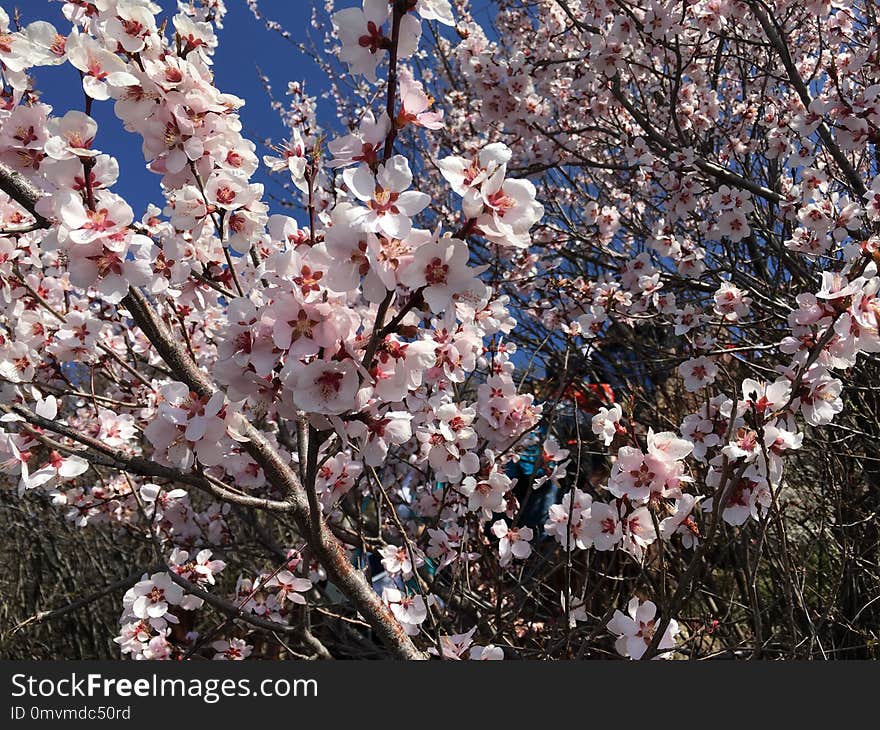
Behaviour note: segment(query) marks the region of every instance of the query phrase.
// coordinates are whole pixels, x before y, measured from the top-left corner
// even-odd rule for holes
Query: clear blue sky
[[[243,0],[226,0],[228,11],[215,56],[216,84],[221,91],[234,94],[247,101],[240,112],[245,136],[257,144],[257,152],[260,157],[266,153],[261,141],[271,138],[275,143],[285,138],[286,133],[259,80],[257,66],[268,77],[276,100],[285,101],[288,81],[305,82],[307,93],[319,97],[318,115],[320,124],[330,131],[335,121],[334,111],[319,96],[326,86],[325,78],[312,59],[299,51],[295,44],[268,30],[252,14]],[[148,202],[164,205],[160,192],[158,176],[146,170],[138,137],[125,132],[113,112],[112,101],[94,103],[92,113],[99,125],[98,148],[118,159],[121,177],[113,189],[128,200],[139,218]],[[38,69],[35,76],[44,101],[52,105],[58,116],[71,109],[83,110],[84,100],[77,72],[70,64]],[[266,17],[280,23],[298,43],[307,41],[309,32],[318,37],[311,25],[312,0],[261,0],[258,7]],[[3,3],[8,10],[19,7],[24,24],[39,19],[51,21],[62,32],[69,32],[69,24],[61,13],[61,4],[35,0],[13,0]],[[254,179],[264,183],[268,192],[280,193],[280,187],[265,174],[261,167]],[[474,6],[480,8],[479,21],[487,21],[493,4],[490,0],[475,0]],[[176,0],[155,0],[170,18],[176,11]],[[359,0],[341,0],[336,4],[340,8],[359,4]]]

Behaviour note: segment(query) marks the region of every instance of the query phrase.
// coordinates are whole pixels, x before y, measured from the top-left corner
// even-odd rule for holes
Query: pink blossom
[[[289,384],[294,400],[299,408],[309,413],[328,414],[340,414],[350,410],[355,406],[355,399],[358,388],[358,380],[355,368],[351,361],[331,362],[316,360],[298,369],[292,375]]]
[[[238,661],[246,659],[253,652],[253,647],[241,639],[233,638],[227,640],[219,640],[211,643],[211,648],[215,651],[214,660],[229,660]]]
[[[614,404],[609,407],[600,407],[598,411],[592,418],[591,427],[594,434],[601,436],[606,447],[611,444],[615,436],[621,429],[619,423],[622,417],[622,407],[618,404]]]
[[[500,566],[508,566],[513,559],[524,560],[532,554],[532,547],[530,542],[533,537],[533,531],[527,527],[514,528],[509,526],[505,520],[499,519],[491,527],[491,531],[499,540],[499,546]]]
[[[386,162],[380,164],[375,175],[364,165],[346,169],[343,175],[346,184],[353,195],[368,207],[359,209],[359,220],[366,230],[373,232],[382,232],[389,236],[400,238],[406,236],[412,228],[411,218],[424,209],[429,202],[429,198],[426,194],[408,190],[412,182],[412,175],[407,159],[400,155],[394,155]]]
[[[627,615],[617,610],[607,626],[610,632],[617,637],[615,648],[622,656],[636,660],[641,659],[653,640],[659,622],[657,617],[655,604],[650,601],[641,601],[637,598],[632,598],[627,605]],[[669,658],[671,649],[675,648],[675,637],[679,632],[678,624],[673,618],[668,624],[657,646],[658,654],[653,658]]]
[[[683,377],[685,389],[691,392],[697,391],[704,387],[713,383],[717,374],[717,367],[711,359],[707,357],[698,357],[686,361],[680,365],[678,369],[681,376]]]

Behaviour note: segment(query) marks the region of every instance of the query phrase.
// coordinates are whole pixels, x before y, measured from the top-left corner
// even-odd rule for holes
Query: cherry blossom
[[[389,606],[395,618],[409,635],[417,635],[421,624],[427,619],[428,611],[425,601],[421,595],[408,595],[396,589],[386,587],[383,591],[383,599]]]
[[[730,636],[756,656],[779,645],[806,659],[838,651],[835,622],[859,623],[813,582],[814,566],[862,552],[876,445],[875,361],[880,348],[880,177],[876,164],[880,108],[874,28],[864,4],[783,3],[771,13],[758,2],[510,2],[491,7],[491,33],[480,27],[481,10],[465,0],[331,2],[312,10],[310,49],[319,78],[292,82],[270,104],[284,127],[281,139],[249,140],[243,100],[221,88],[215,66],[226,9],[222,0],[184,2],[171,14],[149,0],[69,1],[56,24],[0,13],[0,472],[23,515],[54,508],[70,529],[96,532],[95,544],[119,547],[90,555],[89,565],[142,577],[125,585],[116,643],[127,658],[156,659],[367,655],[487,659],[593,656],[606,645],[590,626],[623,596],[638,595],[607,624],[623,657],[669,656],[682,632],[694,657],[720,651]],[[114,135],[125,135],[159,185],[143,210],[129,197]],[[47,65],[82,78],[81,102],[52,99],[38,84]],[[755,602],[732,576],[742,565],[764,593]],[[269,31],[293,39],[252,0],[247,8]],[[705,641],[704,617],[722,613],[726,628]],[[791,620],[791,613],[839,617],[813,626]]]
[[[254,648],[241,639],[232,638],[228,640],[219,640],[212,643],[211,648],[216,652],[213,658],[215,660],[227,660],[238,661],[245,660],[253,651]]]
[[[410,549],[405,546],[399,547],[392,545],[388,545],[379,552],[382,556],[382,565],[388,573],[393,575],[400,574],[405,581],[413,576],[414,566],[413,559],[415,559],[415,568],[424,564],[424,560],[417,552],[413,555]]]
[[[622,410],[620,404],[614,404],[609,407],[601,407],[597,413],[592,417],[591,427],[594,434],[602,437],[603,441],[606,446],[610,445],[620,429],[619,423],[622,417]]]
[[[504,653],[502,648],[491,644],[484,647],[475,646],[471,647],[469,654],[469,659],[481,661],[498,661],[504,659]]]
[[[376,67],[381,59],[380,51],[385,51],[390,45],[390,37],[384,33],[383,27],[390,15],[389,3],[384,0],[363,0],[363,8],[346,8],[335,13],[332,18],[334,28],[342,44],[339,54],[339,59],[347,63],[352,73],[365,75],[372,82],[376,82]],[[416,50],[421,32],[421,24],[409,15],[405,15],[400,21],[398,52],[401,58],[407,58]]]
[[[499,540],[499,547],[500,565],[505,566],[509,565],[514,558],[521,560],[528,558],[532,551],[530,542],[533,537],[533,532],[529,527],[515,528],[511,527],[503,520],[497,520],[491,527],[492,532]]]
[[[317,360],[299,368],[292,375],[291,386],[295,393],[295,399],[298,406],[308,412],[327,414],[340,414],[353,407],[358,388],[357,372],[350,360],[334,363]]]
[[[412,228],[411,218],[424,209],[429,202],[429,198],[426,194],[408,190],[413,180],[408,161],[402,155],[394,155],[386,162],[380,163],[374,176],[368,167],[362,165],[352,168],[347,168],[343,174],[346,185],[356,198],[368,206],[359,210],[360,221],[366,230],[384,233],[389,236],[400,238],[406,236]]]
[[[173,583],[168,575],[163,573],[155,573],[150,578],[138,582],[126,595],[124,605],[130,605],[130,610],[135,617],[144,620],[155,620],[162,619],[175,623],[179,620],[173,613],[169,613],[169,607],[180,604],[183,597],[183,590],[177,585]]]
[[[115,55],[102,48],[90,36],[74,32],[68,38],[66,44],[67,57],[72,65],[83,73],[83,88],[86,94],[95,100],[105,100],[109,98],[111,89],[139,84],[137,77],[127,71],[125,63]]]
[[[652,601],[643,601],[633,597],[627,604],[627,614],[617,610],[607,625],[608,630],[618,637],[615,643],[615,648],[622,656],[636,660],[641,659],[653,641],[657,629],[656,606]],[[676,646],[675,637],[679,633],[678,623],[671,619],[656,648],[664,653],[653,658],[669,658],[669,650]]]
[[[703,357],[697,357],[683,363],[679,367],[679,373],[683,376],[685,389],[690,392],[694,392],[704,387],[713,383],[718,371],[717,367],[711,358]]]
[[[479,478],[472,476],[465,477],[458,488],[468,499],[468,509],[481,512],[486,519],[490,518],[493,513],[502,511],[504,502],[504,496],[511,487],[511,480],[499,471],[493,470],[484,478]]]
[[[420,291],[434,313],[442,313],[450,307],[454,296],[476,286],[472,270],[468,267],[467,256],[467,248],[462,241],[449,237],[443,237],[421,245],[417,248],[411,262],[401,276],[401,282],[411,289]]]

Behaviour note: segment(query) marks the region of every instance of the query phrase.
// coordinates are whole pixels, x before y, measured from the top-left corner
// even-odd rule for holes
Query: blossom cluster
[[[78,526],[132,525],[163,545],[173,546],[168,568],[205,591],[223,566],[202,545],[231,547],[227,483],[257,499],[282,499],[248,449],[247,423],[256,419],[276,425],[264,432],[271,448],[294,468],[305,469],[302,435],[291,445],[287,423],[321,438],[311,479],[327,520],[339,521],[341,501],[380,470],[411,480],[426,470],[434,476],[413,486],[414,499],[426,502],[445,492],[453,509],[437,524],[436,537],[455,555],[469,514],[486,523],[509,509],[505,499],[513,484],[495,462],[494,453],[510,447],[537,423],[541,409],[515,386],[509,349],[488,344],[510,332],[515,324],[505,303],[469,261],[468,236],[481,235],[502,246],[523,247],[541,212],[532,184],[506,176],[507,150],[493,146],[491,174],[452,183],[464,197],[465,221],[451,233],[427,211],[431,196],[417,190],[409,158],[393,151],[394,137],[409,129],[440,131],[444,119],[411,69],[399,66],[395,115],[366,113],[355,130],[329,142],[324,158],[317,123],[307,112],[291,122],[291,139],[262,161],[270,172],[287,174],[311,215],[305,229],[293,217],[269,213],[261,185],[250,181],[260,163],[254,144],[242,136],[239,99],[216,89],[211,68],[223,3],[182,4],[169,23],[160,22],[156,3],[115,0],[63,6],[72,28],[65,33],[40,20],[14,32],[3,13],[3,78],[12,90],[1,113],[0,160],[38,192],[29,207],[10,197],[2,198],[3,317],[17,325],[0,339],[4,399],[21,409],[3,416],[2,467],[21,487],[46,493]],[[333,16],[344,62],[373,81],[380,55],[391,49],[398,65],[415,53],[424,21],[454,22],[446,0],[421,0],[406,9],[369,1]],[[126,593],[119,642],[123,653],[140,659],[179,656],[199,641],[188,617],[185,637],[174,628],[204,604],[161,571],[147,575]],[[102,152],[91,105],[109,101],[126,131],[140,137],[147,168],[161,177],[165,203],[137,214],[113,189],[119,173],[115,159]],[[166,369],[150,333],[130,327],[128,300],[139,289],[183,339],[188,356],[216,380],[215,390],[201,394]],[[269,622],[286,623],[312,582],[288,570],[241,579],[230,600]],[[58,113],[35,96],[28,69],[68,62],[81,73],[85,108]],[[156,466],[215,485],[221,501],[194,500],[191,485],[146,478],[129,468],[96,480],[83,477],[96,448],[122,464],[147,456]],[[528,556],[528,533],[496,519],[492,529],[503,565]],[[407,590],[396,599],[388,593],[393,616],[414,627],[424,620]],[[411,577],[415,568],[403,549],[390,544],[382,550],[389,574]],[[237,634],[221,640],[218,656],[241,659],[250,653]],[[457,392],[479,370],[485,382],[468,398]],[[42,430],[26,428],[29,413],[44,420]],[[43,432],[62,438],[50,454]]]
[[[217,660],[263,656],[265,627],[306,637],[312,608],[349,600],[373,628],[396,623],[397,649],[451,658],[500,659],[516,638],[544,648],[548,632],[598,621],[623,657],[668,656],[691,631],[670,614],[670,601],[630,598],[625,613],[587,604],[588,580],[578,598],[578,569],[620,570],[632,597],[666,582],[667,551],[696,567],[720,528],[759,529],[783,517],[779,504],[815,429],[841,424],[850,376],[880,351],[880,174],[874,153],[880,134],[876,36],[837,3],[814,3],[828,21],[821,53],[812,23],[787,21],[787,84],[767,75],[759,89],[737,75],[744,53],[771,69],[780,51],[758,4],[736,0],[648,3],[584,0],[499,3],[497,38],[477,25],[466,1],[366,0],[351,8],[326,4],[325,47],[333,52],[331,91],[344,127],[336,135],[318,119],[316,98],[291,81],[289,106],[276,105],[289,137],[263,154],[243,134],[240,99],[216,88],[212,64],[225,11],[222,0],[183,1],[170,19],[150,0],[67,0],[61,30],[41,19],[21,26],[0,8],[0,341],[0,471],[21,497],[49,499],[75,526],[128,532],[162,557],[125,594],[117,644],[136,659],[179,658],[210,650]],[[109,104],[161,182],[163,200],[138,212],[118,193],[119,165],[102,147],[93,105]],[[83,109],[54,109],[40,97],[30,70],[67,63],[82,79]],[[553,597],[553,617],[527,625],[507,591]],[[289,191],[294,212],[276,213],[256,176],[261,167]],[[238,566],[242,523],[271,555],[265,564]],[[238,615],[219,636],[199,630],[198,620],[214,604]],[[474,613],[491,614],[497,629],[480,645]],[[235,557],[235,587],[214,583]],[[614,384],[578,397],[584,380]],[[558,566],[566,585],[557,605],[554,569]],[[779,2],[796,19],[809,10]],[[248,510],[277,516],[266,526]],[[371,580],[370,596],[351,588]],[[538,520],[530,513],[549,494]]]

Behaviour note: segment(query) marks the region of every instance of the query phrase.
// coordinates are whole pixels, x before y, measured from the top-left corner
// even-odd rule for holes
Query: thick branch
[[[344,547],[328,528],[324,519],[317,515],[318,525],[311,524],[306,494],[296,474],[262,433],[245,419],[242,432],[249,440],[244,444],[247,451],[261,467],[270,483],[287,495],[293,516],[302,535],[309,536],[310,545],[331,579],[366,619],[382,641],[395,657],[403,659],[424,659],[424,655],[419,651],[363,576],[350,562]],[[184,348],[167,329],[142,293],[133,288],[121,302],[175,375],[201,397],[212,395],[216,390],[208,375],[193,362]],[[35,206],[41,194],[24,179],[5,165],[0,168],[0,187],[36,217],[43,225],[49,222],[36,214]]]
[[[241,426],[242,434],[249,440],[243,444],[251,456],[261,467],[270,483],[285,494],[291,506],[291,512],[300,532],[308,542],[331,579],[367,620],[388,649],[399,659],[419,659],[424,658],[361,573],[350,562],[343,546],[330,530],[323,518],[317,515],[318,525],[312,525],[306,492],[296,473],[261,432],[244,418]],[[216,391],[208,376],[190,358],[183,345],[173,337],[141,292],[131,288],[122,303],[176,376],[202,397],[209,396]]]
[[[0,189],[8,195],[31,214],[36,220],[35,228],[45,228],[49,226],[49,221],[36,212],[35,206],[42,194],[27,179],[4,163],[0,162]]]
[[[161,465],[152,460],[130,455],[121,450],[106,446],[103,442],[85,435],[59,422],[43,418],[20,405],[10,407],[0,404],[0,411],[18,414],[29,424],[68,438],[87,447],[87,451],[77,450],[48,438],[42,433],[26,426],[24,428],[30,435],[46,445],[63,453],[73,454],[95,465],[104,466],[151,479],[160,479],[188,485],[204,490],[218,499],[243,506],[277,512],[289,512],[292,508],[291,503],[261,498],[230,491],[227,485],[205,474],[190,473]]]

